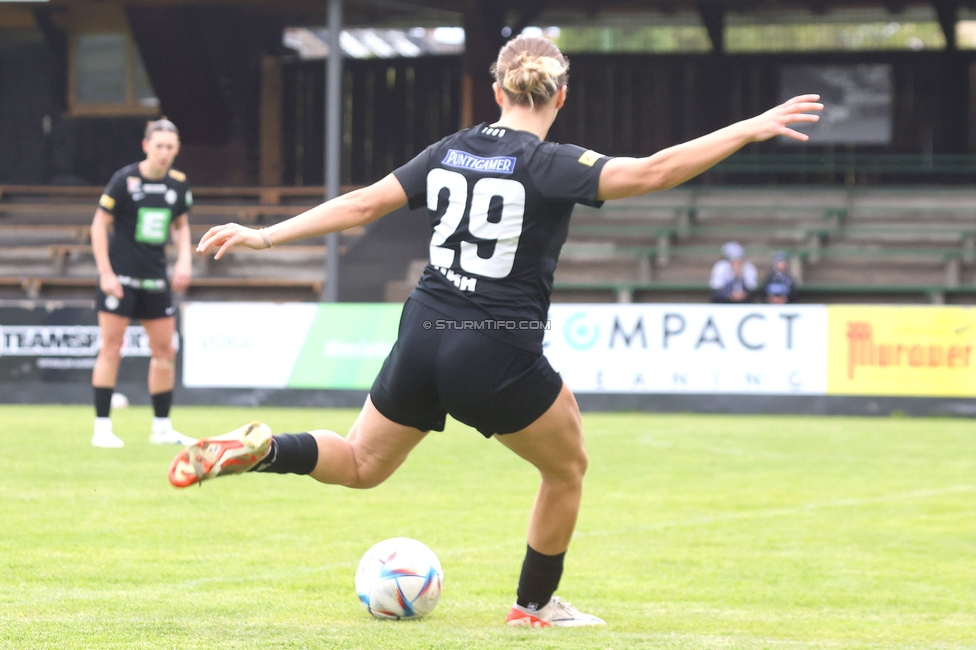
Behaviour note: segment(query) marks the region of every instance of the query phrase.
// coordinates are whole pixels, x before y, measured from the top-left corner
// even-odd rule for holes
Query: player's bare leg
[[[175,381],[175,359],[176,353],[173,343],[175,331],[175,318],[171,317],[143,320],[142,324],[148,336],[152,356],[150,362],[148,377],[148,387],[151,395],[168,391],[172,391]]]
[[[148,376],[148,389],[153,402],[154,414],[150,438],[152,444],[170,444],[189,445],[195,443],[195,439],[184,435],[173,429],[169,416],[175,379],[175,359],[176,353],[173,343],[175,332],[175,317],[166,317],[155,319],[146,319],[141,322],[149,339],[151,354]]]
[[[254,422],[224,435],[201,440],[178,454],[170,468],[170,482],[177,487],[185,487],[214,477],[251,471],[308,475],[321,482],[363,489],[373,487],[383,482],[403,463],[409,453],[425,436],[426,432],[394,423],[379,413],[368,397],[361,413],[345,438],[332,431],[314,430],[306,433],[273,435],[265,423]]]
[[[561,577],[563,558],[573,534],[582,498],[582,484],[588,461],[583,441],[581,419],[577,403],[570,389],[564,384],[556,400],[546,413],[528,427],[516,433],[495,436],[500,442],[536,467],[541,474],[541,482],[530,517],[527,553],[519,583],[519,598],[506,619],[509,624],[537,627],[598,625],[605,623],[601,619],[580,612],[553,594]]]
[[[311,431],[318,445],[318,462],[310,475],[320,482],[364,489],[374,487],[386,480],[404,461],[410,452],[427,434],[417,429],[395,423],[381,414],[368,397],[356,421],[345,438],[331,431]]]
[[[131,322],[129,318],[106,312],[98,312],[98,321],[101,338],[101,345],[93,370],[92,385],[96,387],[115,388],[121,356],[121,350],[124,339],[125,330]]]
[[[92,445],[100,447],[123,447],[123,441],[114,434],[110,418],[111,397],[116,384],[125,330],[130,322],[129,318],[106,312],[98,312],[98,319],[101,338],[101,344],[92,373],[92,383],[96,406],[96,415],[92,439]]]
[[[494,436],[497,440],[537,468],[541,476],[541,482],[531,514],[527,541],[531,547],[545,555],[556,555],[567,551],[575,527],[582,496],[582,484],[588,461],[584,445],[581,421],[577,403],[570,389],[564,384],[556,400],[547,412],[525,429],[516,433]]]

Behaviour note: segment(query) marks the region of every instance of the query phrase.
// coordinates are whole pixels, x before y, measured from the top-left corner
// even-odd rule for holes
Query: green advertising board
[[[396,340],[402,305],[381,303],[367,304],[319,304],[288,381],[287,388],[320,389],[369,389]]]

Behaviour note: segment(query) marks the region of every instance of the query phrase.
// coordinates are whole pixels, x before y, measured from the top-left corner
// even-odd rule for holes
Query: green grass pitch
[[[165,476],[175,449],[148,446],[149,410],[143,407],[116,411],[115,429],[128,445],[119,451],[90,448],[91,409],[83,407],[0,407],[0,648],[275,648],[551,648],[570,649],[691,648],[976,648],[976,430],[972,421],[944,419],[880,419],[617,414],[587,414],[584,421],[590,458],[583,508],[559,593],[575,604],[608,620],[606,628],[547,630],[508,629],[502,624],[518,580],[528,511],[538,482],[534,470],[499,444],[455,423],[425,440],[393,478],[375,490],[360,492],[318,484],[306,477],[254,475],[216,480],[196,489],[174,490]],[[446,576],[441,603],[431,616],[418,622],[383,622],[371,619],[354,596],[353,575],[360,556],[372,543],[391,536],[415,536],[439,554]],[[257,417],[280,432],[329,427],[344,432],[356,416],[351,410],[176,408],[173,422],[189,435],[217,434]]]

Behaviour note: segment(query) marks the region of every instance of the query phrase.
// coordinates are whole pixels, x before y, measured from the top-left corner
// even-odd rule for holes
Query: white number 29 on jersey
[[[478,256],[478,243],[462,240],[460,247],[460,268],[470,273],[492,278],[504,278],[511,272],[522,229],[525,206],[525,188],[520,182],[511,179],[481,178],[470,189],[471,203],[468,230],[473,237],[481,241],[495,240],[492,256],[485,258]],[[430,244],[430,259],[432,265],[451,269],[455,258],[455,251],[442,245],[456,232],[464,215],[469,196],[468,181],[462,174],[436,167],[427,175],[427,198],[429,211],[437,211],[440,191],[448,189],[448,205],[439,223],[434,229]],[[488,220],[489,207],[495,197],[501,199],[501,218],[496,224]]]

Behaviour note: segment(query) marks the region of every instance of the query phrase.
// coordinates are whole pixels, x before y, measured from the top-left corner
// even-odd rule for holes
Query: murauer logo
[[[848,360],[847,377],[853,380],[856,368],[860,366],[961,369],[970,367],[971,361],[972,345],[951,345],[925,344],[909,341],[900,341],[875,343],[873,336],[873,327],[870,322],[860,321],[848,321],[846,334],[848,341]]]

